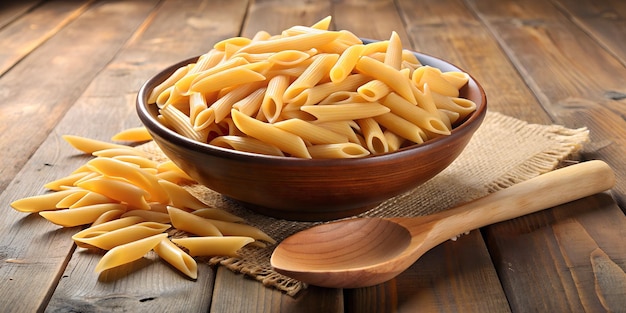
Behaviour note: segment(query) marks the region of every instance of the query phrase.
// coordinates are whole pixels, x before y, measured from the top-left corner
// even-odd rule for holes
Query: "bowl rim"
[[[472,130],[475,125],[479,125],[486,114],[487,108],[487,101],[486,94],[482,86],[470,73],[443,59],[427,54],[411,50],[423,64],[432,61],[443,63],[456,70],[465,73],[469,76],[468,84],[474,84],[479,93],[481,102],[477,103],[477,108],[459,125],[453,128],[450,135],[442,136],[428,140],[420,144],[414,144],[391,152],[356,158],[309,159],[286,156],[277,156],[258,154],[215,146],[188,138],[170,129],[154,118],[148,107],[153,104],[148,104],[147,100],[152,88],[161,82],[177,69],[184,65],[197,61],[199,56],[191,57],[169,66],[151,77],[143,83],[136,96],[136,111],[141,121],[148,130],[163,138],[167,138],[174,144],[199,152],[209,153],[217,157],[222,157],[240,161],[253,161],[259,163],[292,166],[334,166],[346,164],[354,165],[358,164],[365,165],[402,157],[408,154],[412,154],[446,142],[455,138],[454,134]],[[365,44],[377,41],[378,40],[362,39]]]

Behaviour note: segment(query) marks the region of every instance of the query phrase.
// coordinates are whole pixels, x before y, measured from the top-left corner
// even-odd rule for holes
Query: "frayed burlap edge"
[[[572,129],[557,125],[544,125],[532,124],[495,112],[488,112],[483,124],[465,150],[453,164],[443,172],[422,186],[384,202],[361,216],[378,216],[383,217],[424,215],[436,212],[510,186],[552,170],[566,159],[574,159],[577,152],[588,139],[589,133],[586,128]],[[211,266],[222,266],[231,271],[251,277],[266,286],[275,288],[293,297],[308,286],[304,283],[285,276],[272,270],[269,260],[274,247],[261,248],[252,246],[240,249],[240,257],[214,257],[206,259]],[[242,217],[250,224],[260,228],[279,242],[289,235],[320,223],[295,222],[266,217],[255,213],[205,187],[198,185],[184,186],[191,193],[209,206],[222,208]],[[153,142],[139,146],[155,160],[166,159]],[[440,192],[442,184],[446,184],[447,195]],[[505,141],[508,145],[499,152],[498,147]],[[501,163],[493,162],[493,158],[498,158]],[[450,188],[450,181],[458,184]],[[515,139],[522,139],[518,145]]]

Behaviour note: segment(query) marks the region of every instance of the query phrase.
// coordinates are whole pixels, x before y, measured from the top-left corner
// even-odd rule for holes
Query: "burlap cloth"
[[[479,197],[552,170],[567,158],[572,158],[584,142],[588,140],[588,132],[586,128],[572,129],[557,125],[544,125],[530,124],[520,120],[494,112],[488,112],[485,120],[464,151],[449,167],[431,180],[416,189],[387,201],[361,215],[383,217],[424,215],[436,212]],[[245,247],[240,252],[240,258],[214,257],[207,260],[210,264],[223,266],[231,270],[254,278],[265,285],[276,288],[290,295],[296,295],[306,284],[274,272],[269,262],[274,246],[265,248]],[[250,224],[260,228],[279,242],[287,236],[316,224],[309,222],[296,222],[272,218],[256,214],[201,185],[193,185],[185,187],[209,206],[222,208],[242,217]],[[140,146],[156,158],[164,157],[153,142]]]

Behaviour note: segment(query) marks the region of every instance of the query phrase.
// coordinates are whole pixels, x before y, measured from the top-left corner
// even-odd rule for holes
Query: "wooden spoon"
[[[585,197],[612,188],[615,181],[614,173],[605,162],[594,160],[558,169],[501,190],[461,206],[432,215],[406,218],[356,218],[316,226],[288,237],[277,246],[271,258],[271,265],[278,272],[312,285],[336,288],[355,288],[375,285],[391,279],[405,270],[430,249],[455,236],[487,225],[511,219]]]

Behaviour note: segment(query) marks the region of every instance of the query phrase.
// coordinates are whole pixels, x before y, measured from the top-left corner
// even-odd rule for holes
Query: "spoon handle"
[[[432,228],[428,235],[433,241],[442,242],[460,234],[488,225],[518,217],[569,202],[607,190],[613,187],[615,182],[615,177],[610,167],[602,161],[594,160],[569,166],[546,173],[498,191],[476,200],[448,210],[432,215],[431,221],[439,221],[432,224]],[[423,224],[413,227],[406,225],[413,235],[424,231]]]

